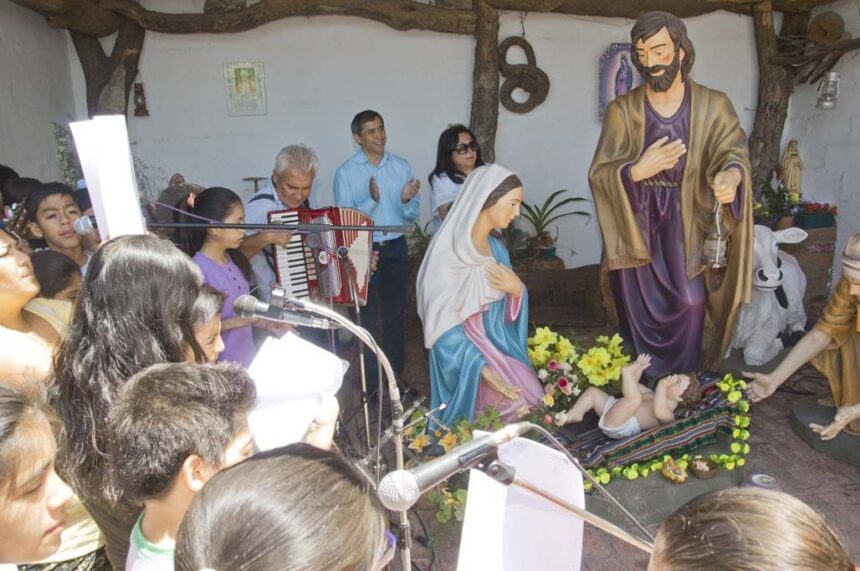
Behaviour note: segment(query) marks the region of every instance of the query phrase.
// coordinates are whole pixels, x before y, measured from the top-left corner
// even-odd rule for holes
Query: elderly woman
[[[497,407],[504,418],[513,418],[522,407],[535,405],[543,395],[540,383],[527,358],[526,345],[528,318],[527,289],[511,269],[509,256],[501,241],[492,235],[495,229],[506,228],[519,214],[523,193],[522,184],[515,174],[496,164],[476,168],[467,179],[463,189],[429,247],[418,275],[418,308],[424,327],[425,346],[430,349],[432,407],[447,403],[440,419],[447,424],[464,418],[472,419],[475,411],[490,405]]]

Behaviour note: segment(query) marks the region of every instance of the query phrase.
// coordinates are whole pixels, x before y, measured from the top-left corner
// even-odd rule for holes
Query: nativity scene
[[[378,1],[208,0],[186,8],[155,1],[0,1],[0,35],[15,49],[0,51],[9,89],[0,94],[5,134],[0,139],[2,308],[0,318],[0,497],[0,567],[28,569],[854,569],[860,562],[852,488],[860,474],[860,228],[850,182],[857,174],[857,85],[860,18],[850,1],[620,2],[497,0]]]

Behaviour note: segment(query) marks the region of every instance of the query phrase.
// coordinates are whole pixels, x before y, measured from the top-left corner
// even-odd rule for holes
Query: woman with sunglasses
[[[366,480],[337,453],[316,448],[307,444],[294,444],[256,455],[216,474],[195,497],[185,516],[178,533],[174,566],[177,571],[197,571],[203,569],[218,571],[286,571],[381,570],[390,562],[394,554],[395,539],[387,529],[385,513]]]
[[[443,131],[439,138],[437,150],[437,159],[435,168],[430,174],[428,178],[431,188],[431,209],[433,216],[433,228],[434,232],[440,227],[454,201],[457,197],[466,178],[476,168],[485,164],[481,155],[481,151],[474,133],[468,128],[461,124],[455,124]]]

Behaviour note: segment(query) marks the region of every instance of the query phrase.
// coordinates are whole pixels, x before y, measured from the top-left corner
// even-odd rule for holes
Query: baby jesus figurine
[[[623,367],[621,372],[622,384],[622,395],[619,399],[609,395],[599,388],[590,387],[584,391],[571,409],[556,415],[556,424],[560,426],[574,422],[581,422],[587,410],[594,410],[599,417],[598,427],[607,436],[614,439],[626,438],[657,426],[672,423],[675,419],[674,413],[678,406],[688,406],[699,401],[701,397],[701,388],[696,373],[673,374],[660,379],[654,391],[639,383],[642,374],[651,365],[651,356],[643,353],[632,363]]]

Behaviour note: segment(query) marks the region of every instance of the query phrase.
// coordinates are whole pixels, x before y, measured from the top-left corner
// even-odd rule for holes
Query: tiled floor
[[[841,534],[843,541],[856,561],[860,562],[860,480],[860,468],[839,462],[809,448],[789,428],[789,418],[793,402],[804,397],[796,393],[779,392],[768,400],[754,407],[753,428],[750,443],[752,449],[746,465],[746,474],[764,473],[776,476],[782,490],[799,498],[820,512]],[[586,524],[582,569],[588,571],[610,571],[647,568],[647,559],[642,552]],[[443,528],[434,520],[432,512],[421,512],[422,519],[427,526],[435,547],[434,570],[455,569],[460,531],[450,523]],[[419,330],[411,327],[408,339],[409,382],[418,392],[429,394],[426,359]],[[827,394],[826,385],[813,369],[805,367],[785,384],[794,391]],[[429,551],[418,543],[414,547],[414,559],[419,569],[426,570],[429,565]],[[412,527],[420,533],[421,525],[416,521]],[[636,483],[621,482],[616,485],[632,485]],[[855,445],[860,446],[860,436]],[[674,486],[666,481],[665,486]]]

